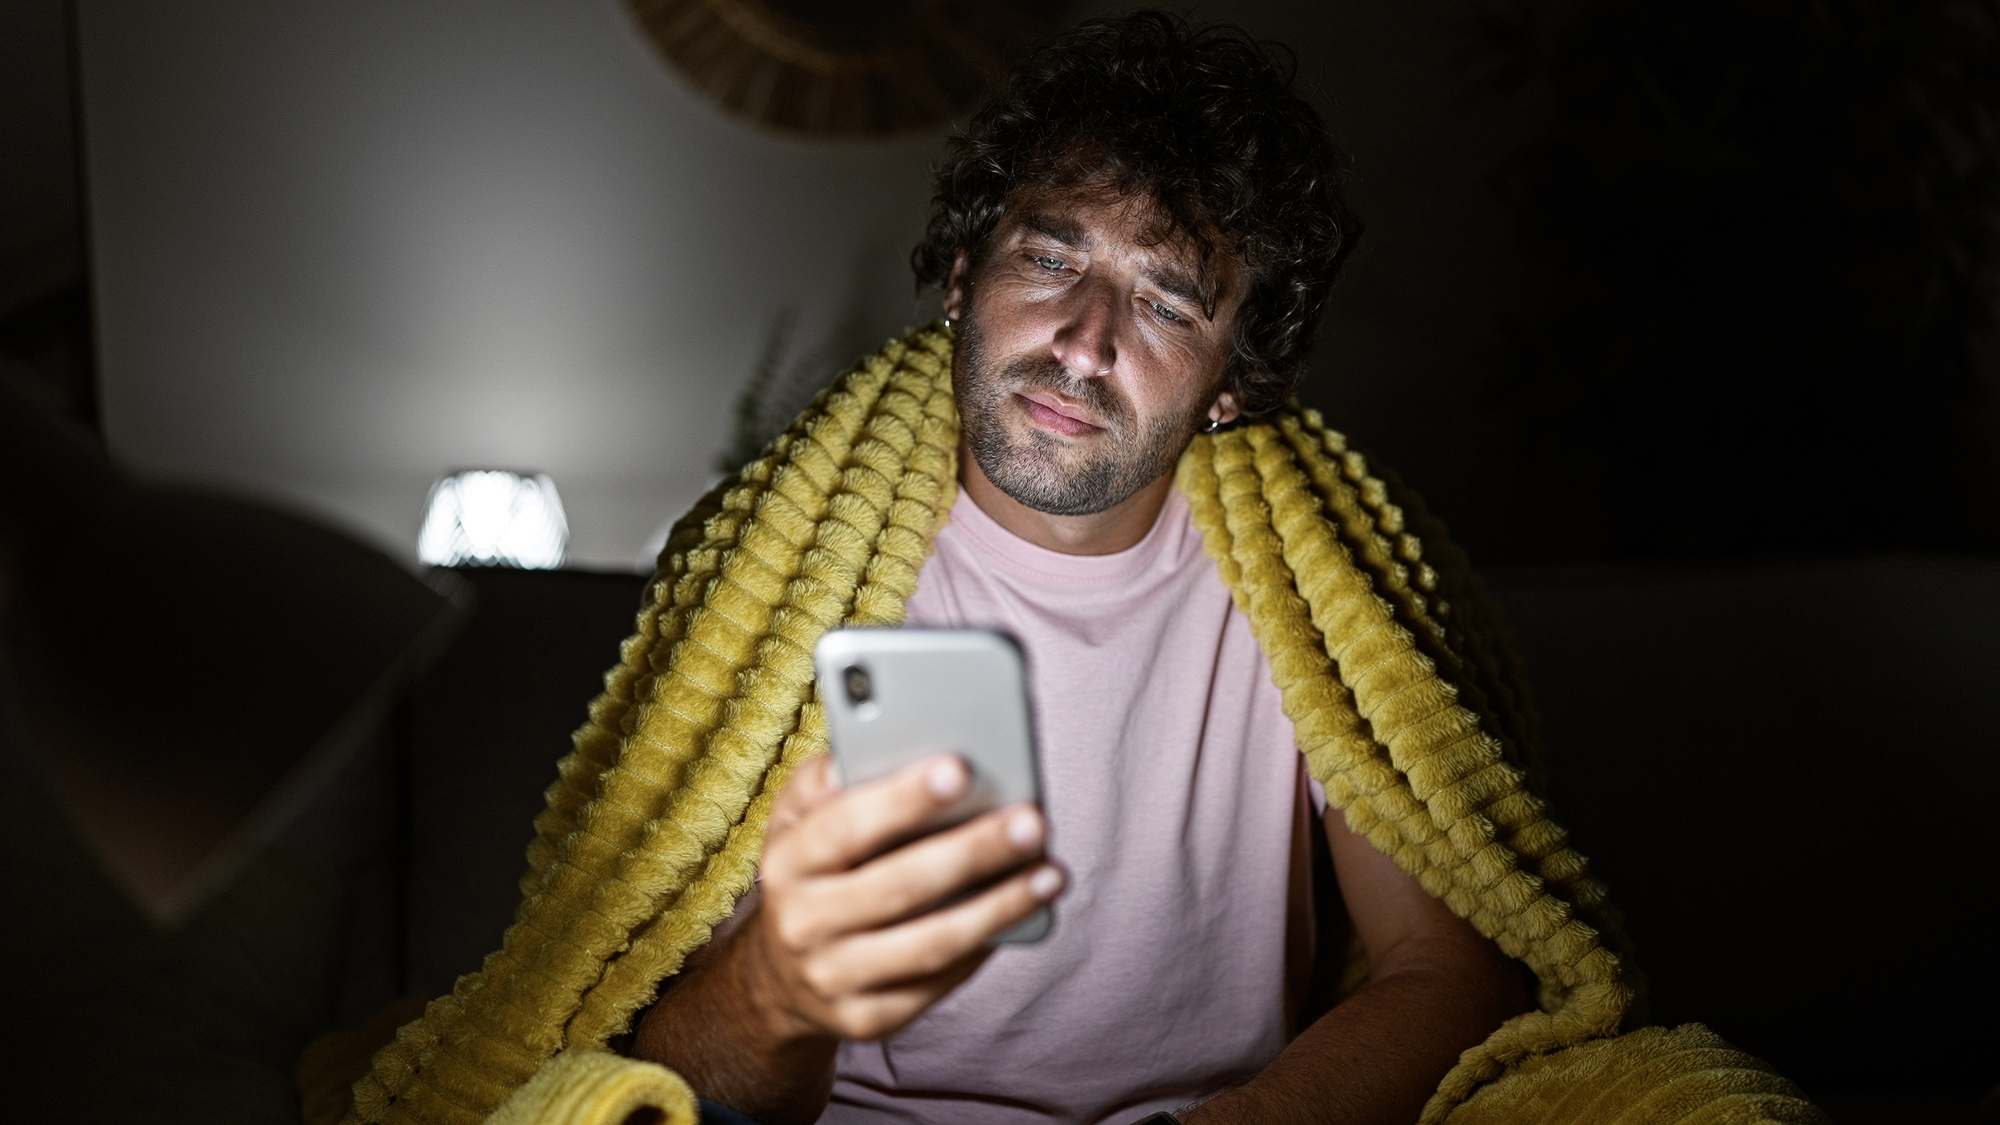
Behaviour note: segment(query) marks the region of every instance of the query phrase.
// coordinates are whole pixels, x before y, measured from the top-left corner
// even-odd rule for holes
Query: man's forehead
[[[1081,249],[1096,249],[1098,240],[1108,235],[1127,238],[1134,245],[1193,263],[1200,251],[1189,232],[1179,229],[1170,214],[1148,195],[1120,195],[1104,191],[1075,191],[1045,194],[1015,200],[1008,210],[1009,217],[1027,229],[1057,239]]]

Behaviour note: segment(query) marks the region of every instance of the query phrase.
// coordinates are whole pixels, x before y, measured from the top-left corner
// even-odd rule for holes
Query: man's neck
[[[1076,516],[1054,515],[1024,505],[989,481],[966,443],[961,442],[959,482],[979,508],[1009,532],[1047,550],[1076,555],[1105,555],[1125,550],[1139,543],[1153,527],[1172,487],[1172,474],[1164,474],[1121,502],[1101,512]]]

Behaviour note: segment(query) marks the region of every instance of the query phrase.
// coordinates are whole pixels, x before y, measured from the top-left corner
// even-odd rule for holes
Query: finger
[[[957,827],[915,841],[849,871],[803,882],[796,888],[800,907],[811,912],[831,934],[877,928],[912,916],[1042,856],[1046,828],[1040,811],[1031,806],[1018,805],[988,813]]]
[[[918,829],[930,816],[962,799],[970,784],[969,769],[956,755],[933,755],[885,777],[843,790],[811,808],[791,831],[766,854],[766,874],[786,877],[844,871]]]
[[[885,1038],[903,1029],[974,973],[993,952],[989,946],[971,951],[943,971],[921,980],[846,998],[831,1006],[833,1029],[841,1038],[864,1041]]]
[[[1066,878],[1054,864],[1039,864],[960,902],[895,926],[853,934],[829,944],[805,967],[809,984],[823,996],[871,992],[918,982],[947,971],[967,955],[989,947],[993,938],[1021,921],[1061,893]]]
[[[807,813],[836,794],[839,790],[832,777],[831,756],[823,751],[802,761],[794,769],[773,803],[767,834],[774,837],[799,823]]]

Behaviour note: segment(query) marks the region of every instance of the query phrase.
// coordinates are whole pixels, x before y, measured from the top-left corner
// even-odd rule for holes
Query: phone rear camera
[[[843,673],[843,681],[847,695],[851,703],[858,705],[869,701],[872,696],[872,684],[868,673],[865,668],[855,665],[846,668]]]

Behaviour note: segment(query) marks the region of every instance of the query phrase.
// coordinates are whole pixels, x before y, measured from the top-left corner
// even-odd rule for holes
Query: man
[[[1194,434],[1273,410],[1294,383],[1334,277],[1357,229],[1333,190],[1340,165],[1318,122],[1265,51],[1236,34],[1147,14],[1087,25],[1036,56],[951,145],[916,270],[940,288],[958,339],[951,370],[962,425],[961,491],[907,606],[910,625],[1004,627],[1024,643],[1035,696],[1047,807],[1006,809],[883,853],[967,787],[964,764],[943,755],[879,782],[840,789],[821,759],[797,772],[773,808],[756,891],[639,1022],[632,1052],[678,1070],[702,1097],[763,1122],[1126,1122],[1173,1110],[1183,1122],[1412,1121],[1457,1057],[1527,1005],[1519,968],[1349,826],[1305,777],[1269,666],[1196,534],[1172,472]],[[1368,970],[1368,983],[1303,1030],[1296,1027],[1307,808],[1314,806]],[[1055,933],[1039,945],[992,950],[991,938],[1059,895]]]

